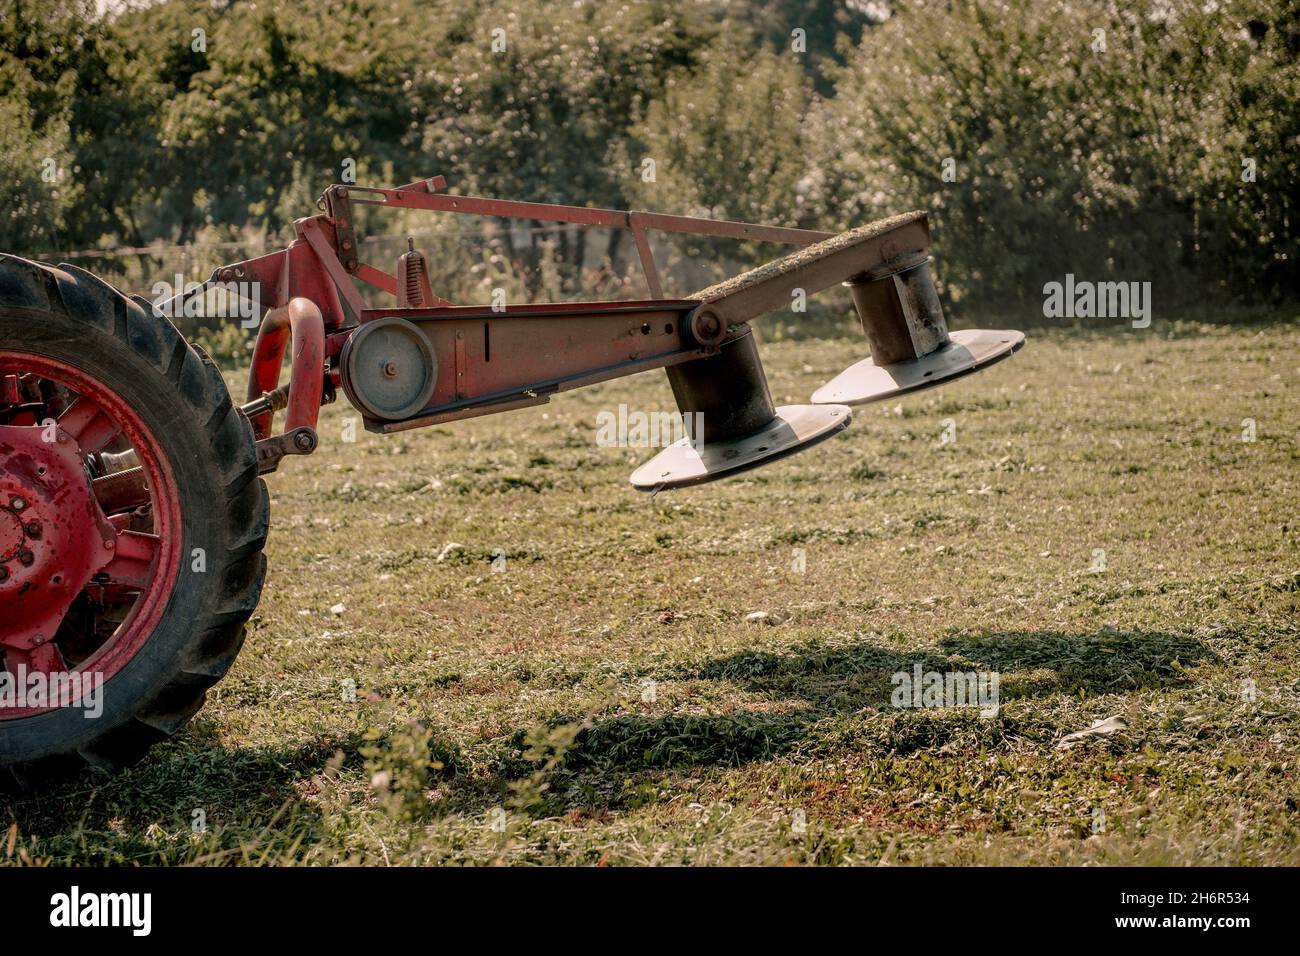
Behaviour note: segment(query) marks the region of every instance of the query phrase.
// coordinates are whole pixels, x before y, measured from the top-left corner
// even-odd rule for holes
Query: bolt
[[[25,526],[25,530],[28,537],[36,540],[40,539],[42,531],[41,525],[35,521],[31,521]]]
[[[17,496],[11,497],[10,505],[11,509],[16,512],[20,512],[26,508],[26,503],[24,499]]]
[[[24,550],[19,553],[18,557],[19,561],[23,566],[27,567],[32,565],[35,557],[33,552],[29,550]]]
[[[9,577],[9,572],[7,566],[0,564],[0,582],[4,581]]]
[[[383,367],[383,374],[389,378],[393,378],[397,376],[398,372],[398,367],[395,361],[390,360],[385,363]]]
[[[344,250],[351,250],[353,246],[351,241],[346,239],[342,241],[341,246]]]
[[[717,335],[720,331],[720,321],[717,315],[711,312],[707,312],[698,317],[698,323],[697,328],[700,334],[706,338],[711,339]]]
[[[33,637],[32,642],[32,647],[38,647],[44,644],[46,639],[41,635],[38,634]]]
[[[296,435],[294,441],[297,448],[305,452],[309,452],[313,450],[315,446],[315,440],[311,434],[304,432]]]

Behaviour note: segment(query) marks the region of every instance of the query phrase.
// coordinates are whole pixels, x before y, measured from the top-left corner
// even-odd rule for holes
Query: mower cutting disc
[[[737,438],[707,442],[697,449],[690,438],[680,439],[633,472],[630,479],[633,486],[646,492],[696,485],[740,472],[794,453],[832,436],[847,426],[851,421],[852,411],[844,405],[794,405],[777,407],[775,418],[758,431]]]
[[[979,370],[1008,357],[1024,344],[1024,334],[1018,331],[964,330],[952,332],[949,343],[922,357],[879,366],[870,358],[851,366],[813,393],[811,401],[817,404],[858,405],[890,398],[937,385]]]

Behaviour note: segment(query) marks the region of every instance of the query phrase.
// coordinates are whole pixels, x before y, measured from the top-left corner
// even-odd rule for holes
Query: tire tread
[[[8,784],[25,790],[53,775],[92,766],[115,770],[135,762],[154,744],[179,732],[203,705],[207,690],[227,673],[244,641],[246,622],[258,604],[267,566],[262,552],[269,528],[269,499],[264,482],[258,477],[253,435],[246,418],[233,405],[219,370],[207,355],[184,339],[176,327],[139,296],[130,298],[91,273],[69,264],[52,267],[9,255],[0,255],[0,308],[31,313],[36,322],[42,312],[56,312],[116,338],[173,384],[179,406],[191,423],[209,439],[213,455],[210,465],[226,500],[214,504],[212,512],[224,525],[222,538],[232,545],[209,576],[221,592],[208,602],[206,619],[195,621],[188,656],[169,683],[143,695],[132,719],[118,723],[87,743],[28,762],[0,768],[0,790]]]

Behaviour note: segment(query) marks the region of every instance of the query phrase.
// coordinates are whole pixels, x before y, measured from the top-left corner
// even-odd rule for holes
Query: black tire
[[[268,529],[268,495],[257,473],[253,435],[247,419],[234,407],[218,370],[204,353],[188,344],[171,323],[153,313],[144,300],[129,298],[96,277],[69,264],[54,268],[0,254],[0,348],[43,355],[83,369],[127,401],[150,430],[171,467],[180,498],[183,557],[159,623],[132,658],[104,683],[102,716],[92,720],[73,707],[0,722],[0,787],[22,790],[96,766],[115,771],[136,761],[154,744],[179,732],[202,706],[207,690],[228,671],[243,643],[245,623],[257,605],[266,569],[262,552]],[[207,555],[206,573],[196,574],[187,556],[202,547]]]

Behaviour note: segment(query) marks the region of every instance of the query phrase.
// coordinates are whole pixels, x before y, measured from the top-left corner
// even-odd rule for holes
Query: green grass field
[[[240,659],[187,732],[123,776],[78,782],[7,806],[0,861],[61,863],[655,864],[1300,863],[1300,582],[1295,318],[1288,312],[1274,323],[1233,328],[1186,324],[1102,333],[1037,332],[1012,360],[943,388],[857,411],[850,429],[813,450],[735,479],[652,498],[632,491],[626,475],[652,452],[595,447],[595,414],[605,408],[672,409],[662,372],[562,396],[545,407],[394,436],[340,441],[349,407],[325,409],[322,451],[273,475],[269,582]],[[927,671],[998,671],[1000,710],[893,708],[891,675],[919,664]],[[794,403],[866,351],[859,339],[771,343],[763,350],[774,399]],[[1067,750],[1061,737],[1118,714],[1127,729]]]

